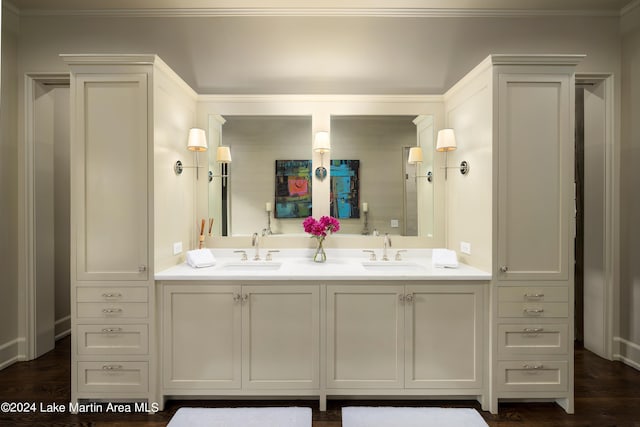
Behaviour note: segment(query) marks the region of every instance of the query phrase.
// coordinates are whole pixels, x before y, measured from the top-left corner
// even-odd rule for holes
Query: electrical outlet
[[[471,244],[467,242],[460,242],[460,252],[470,255],[471,253]]]
[[[399,226],[399,220],[395,219],[391,219],[390,224],[391,227],[394,228],[398,228]]]
[[[175,242],[173,245],[173,255],[177,255],[181,253],[182,253],[183,248],[182,247],[182,242]]]

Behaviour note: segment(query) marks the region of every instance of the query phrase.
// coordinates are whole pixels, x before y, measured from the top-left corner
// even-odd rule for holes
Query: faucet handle
[[[266,257],[266,261],[271,261],[272,259],[272,253],[276,253],[281,251],[277,250],[268,250],[267,253]]]
[[[371,253],[370,254],[369,260],[372,261],[376,261],[376,255],[374,250],[363,250],[363,252],[367,253]]]
[[[399,250],[396,252],[395,259],[397,261],[401,261],[402,259],[401,253],[406,252],[408,251],[405,249],[401,249],[403,250]]]
[[[245,250],[235,250],[232,252],[236,253],[240,253],[242,254],[241,259],[241,261],[247,261],[248,259],[247,254]]]

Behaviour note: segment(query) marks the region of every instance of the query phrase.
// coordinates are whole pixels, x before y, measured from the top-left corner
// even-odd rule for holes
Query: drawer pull
[[[508,271],[508,267],[506,266],[501,266],[499,269],[500,272],[505,273]]]
[[[526,314],[540,314],[544,312],[544,309],[540,308],[526,308],[522,311]]]
[[[119,370],[123,369],[123,366],[121,365],[103,365],[102,368],[103,370],[108,371]]]
[[[537,299],[545,297],[543,293],[535,293],[533,294],[525,293],[524,296],[525,299]]]
[[[122,294],[120,293],[103,293],[102,296],[104,298],[110,299],[113,298],[121,298],[122,296]]]
[[[120,313],[124,310],[121,308],[106,308],[102,310],[103,313],[108,314]]]
[[[113,333],[123,332],[121,331],[124,329],[120,328],[103,328],[102,331],[102,333],[108,334]]]
[[[139,265],[138,269],[141,273],[146,271],[147,269],[146,265]]]
[[[534,334],[539,333],[544,331],[544,329],[542,328],[525,328],[524,327],[523,332],[529,334]]]
[[[530,370],[540,370],[544,369],[544,365],[540,364],[531,365],[527,364],[523,364],[523,369]]]

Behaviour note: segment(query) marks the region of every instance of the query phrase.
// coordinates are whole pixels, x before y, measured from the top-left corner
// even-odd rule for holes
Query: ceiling
[[[432,15],[436,16],[469,14],[484,15],[533,14],[569,14],[620,15],[625,9],[636,6],[639,0],[269,0],[124,0],[4,0],[13,5],[23,14],[94,14],[99,13],[185,15],[315,15],[412,15]]]

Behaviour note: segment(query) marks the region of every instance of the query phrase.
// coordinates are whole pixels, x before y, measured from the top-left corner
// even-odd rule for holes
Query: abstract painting
[[[276,160],[275,193],[275,210],[274,214],[275,218],[305,218],[312,215],[311,182],[311,160]]]
[[[330,169],[330,186],[331,184],[330,208],[331,216],[338,218],[360,218],[359,197],[359,160],[331,160]]]

